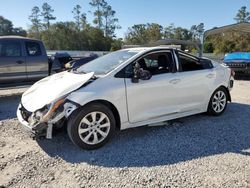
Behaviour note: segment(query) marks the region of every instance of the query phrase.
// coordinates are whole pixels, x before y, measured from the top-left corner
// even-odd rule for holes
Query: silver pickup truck
[[[21,81],[29,81],[38,80],[49,75],[50,73],[50,66],[48,57],[44,46],[42,41],[22,37],[12,36],[5,36],[0,38],[0,84],[7,83],[13,83]]]

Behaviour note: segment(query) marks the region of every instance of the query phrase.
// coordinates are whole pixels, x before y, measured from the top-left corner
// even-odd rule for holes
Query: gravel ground
[[[20,99],[16,96],[14,97],[0,98],[0,187],[130,187],[250,187],[250,81],[236,81],[232,95],[233,103],[229,104],[226,113],[219,117],[211,117],[203,114],[176,120],[172,122],[168,126],[158,127],[145,127],[128,130],[117,133],[113,139],[104,147],[95,151],[84,151],[77,148],[71,143],[65,132],[57,133],[53,140],[32,140],[20,126],[15,116],[16,107]]]

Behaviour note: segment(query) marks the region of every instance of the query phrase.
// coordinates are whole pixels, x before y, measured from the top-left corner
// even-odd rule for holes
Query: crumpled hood
[[[45,78],[37,82],[26,91],[22,96],[21,102],[25,109],[31,112],[33,112],[39,109],[65,95],[79,88],[80,87],[90,79],[94,74],[92,71],[92,73],[82,74],[76,74],[71,72],[65,71],[66,72],[59,73]]]

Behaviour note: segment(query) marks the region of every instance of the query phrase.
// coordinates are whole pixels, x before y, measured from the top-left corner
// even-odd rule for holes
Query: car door
[[[198,58],[181,52],[179,52],[178,55],[179,67],[179,71],[176,75],[176,79],[174,85],[176,93],[175,97],[179,104],[178,105],[179,111],[185,113],[185,112],[200,111],[204,110],[204,106],[208,103],[209,97],[213,83],[214,79],[216,75],[212,65],[205,66],[200,62]]]
[[[26,41],[25,44],[26,57],[27,71],[28,80],[35,80],[48,76],[49,71],[48,64],[48,59],[46,53],[42,44],[40,43],[42,42],[34,41]]]
[[[152,76],[150,80],[141,80],[137,83],[132,83],[131,76],[128,76],[128,78],[125,78],[126,91],[128,114],[130,123],[134,123],[160,118],[170,114],[177,113],[176,103],[175,98],[175,91],[171,82],[175,77],[175,73],[173,73],[173,68],[176,67],[172,65],[176,62],[174,62],[172,53],[169,51],[159,52],[154,52],[146,55],[137,60],[137,61],[143,69],[146,69],[151,72]],[[168,69],[165,70],[160,66],[164,63],[157,60],[164,56],[168,57],[167,62]],[[135,62],[126,67],[125,74],[127,75],[132,75],[133,69]]]
[[[0,43],[0,82],[2,83],[6,83],[20,81],[26,81],[27,77],[26,70],[26,66],[25,57],[23,53],[22,48],[21,42],[22,41],[14,39],[16,40],[1,40]]]

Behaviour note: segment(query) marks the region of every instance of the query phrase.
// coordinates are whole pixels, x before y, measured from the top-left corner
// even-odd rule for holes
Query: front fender
[[[117,110],[120,116],[121,124],[128,122],[127,108],[126,95],[124,79],[120,78],[104,79],[101,78],[88,85],[87,86],[73,92],[67,97],[68,100],[78,104],[81,106],[83,106],[91,102],[98,101],[106,101],[112,104]]]

